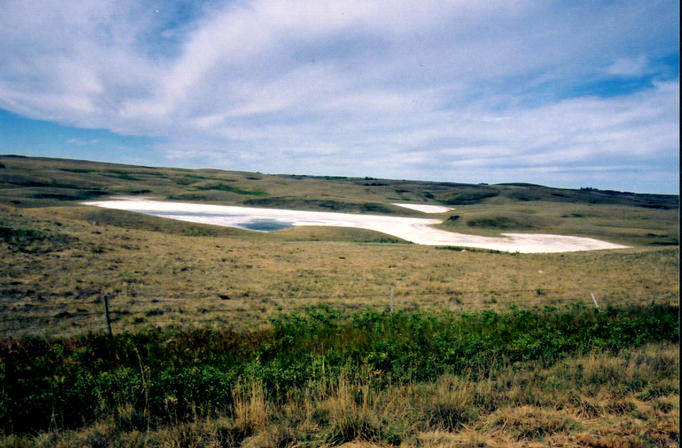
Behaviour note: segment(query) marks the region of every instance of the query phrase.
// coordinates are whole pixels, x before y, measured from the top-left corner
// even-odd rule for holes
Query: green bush
[[[311,308],[305,313],[283,314],[272,320],[270,329],[241,333],[203,329],[180,331],[153,330],[110,336],[92,334],[55,340],[6,338],[0,342],[0,372],[4,386],[0,394],[0,429],[11,432],[23,432],[55,427],[75,427],[109,416],[129,428],[178,422],[228,412],[233,402],[232,390],[241,377],[261,382],[268,401],[286,400],[287,394],[313,384],[338,381],[341,375],[352,381],[365,381],[369,372],[373,372],[373,388],[416,381],[430,381],[444,374],[458,375],[530,360],[549,366],[566,357],[598,350],[615,351],[656,341],[679,341],[678,307],[669,306],[645,307],[609,308],[601,312],[580,306],[572,310],[514,308],[503,312],[486,311],[466,313],[412,311],[391,313],[372,310],[348,313],[324,307]],[[439,425],[455,428],[472,417],[447,401],[431,413]],[[381,429],[372,423],[358,421],[337,427],[331,437],[335,442],[358,432],[366,436]],[[665,392],[648,388],[646,398],[659,396]],[[642,390],[646,384],[630,386]]]

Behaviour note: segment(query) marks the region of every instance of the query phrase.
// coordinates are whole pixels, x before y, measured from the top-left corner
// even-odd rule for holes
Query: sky
[[[155,166],[204,167],[271,173],[369,177],[475,183],[526,182],[565,188],[585,187],[651,193],[679,193],[679,1],[569,1],[293,0],[249,1],[93,0],[41,0],[0,2],[0,153],[71,158]]]

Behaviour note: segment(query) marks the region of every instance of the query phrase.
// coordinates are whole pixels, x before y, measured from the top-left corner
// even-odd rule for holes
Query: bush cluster
[[[679,341],[678,307],[668,306],[613,308],[600,311],[578,307],[571,310],[513,308],[503,312],[488,311],[465,313],[412,311],[391,313],[372,310],[344,312],[324,307],[311,308],[304,313],[283,314],[273,319],[269,329],[250,332],[219,331],[207,329],[152,329],[137,333],[125,333],[112,337],[96,334],[50,340],[35,338],[0,340],[0,430],[13,433],[86,425],[103,418],[113,418],[122,428],[140,428],[224,414],[234,407],[235,387],[245,379],[263,386],[264,399],[270,402],[285,401],[288,393],[322,381],[357,380],[372,376],[371,385],[379,389],[402,383],[434,380],[444,374],[459,375],[532,360],[549,366],[564,358],[597,350],[612,351],[658,341]]]

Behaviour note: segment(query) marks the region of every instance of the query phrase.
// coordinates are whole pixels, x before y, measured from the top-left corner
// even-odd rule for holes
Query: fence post
[[[590,295],[594,303],[596,308],[597,308],[598,311],[600,308],[594,295],[591,291],[590,294]]]
[[[390,296],[390,312],[393,313],[394,313],[395,306],[394,295],[394,287],[391,287]]]
[[[105,315],[108,331],[109,336],[112,337],[113,335],[111,326],[109,309],[108,294],[105,294],[104,297],[105,311]]]

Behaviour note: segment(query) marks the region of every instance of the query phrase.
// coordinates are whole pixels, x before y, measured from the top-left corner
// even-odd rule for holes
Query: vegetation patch
[[[251,199],[240,202],[242,205],[262,207],[278,208],[302,210],[318,210],[340,212],[392,214],[401,207],[377,203],[359,202],[347,202],[329,199],[325,200],[294,198],[282,197],[271,197],[273,198]],[[406,214],[413,214],[408,211]]]
[[[52,199],[60,201],[80,201],[87,200],[104,196],[108,194],[108,192],[99,190],[70,190],[72,191],[56,192],[43,192],[32,194],[30,198],[39,199]]]
[[[616,351],[657,341],[679,341],[678,307],[608,309],[604,312],[582,309],[566,312],[515,309],[499,313],[488,311],[466,314],[415,312],[381,313],[369,310],[346,314],[323,307],[310,309],[307,313],[282,315],[273,319],[271,329],[245,333],[209,330],[173,331],[152,330],[140,333],[125,333],[114,337],[92,334],[67,339],[5,338],[0,344],[0,358],[4,387],[0,395],[0,426],[5,433],[44,430],[55,424],[62,428],[73,428],[105,418],[123,419],[132,427],[165,424],[216,415],[233,406],[254,406],[235,402],[234,390],[244,377],[257,386],[260,402],[282,403],[294,392],[320,381],[346,388],[339,381],[360,384],[370,376],[373,388],[386,388],[393,384],[432,381],[445,374],[464,375],[468,372],[500,369],[507,363],[535,361],[548,366],[566,358],[596,350]],[[437,398],[424,410],[429,426],[456,429],[477,416],[456,393],[448,398]],[[345,414],[333,423],[329,442],[341,442],[353,437],[382,438],[384,424],[364,415],[361,406],[356,414]],[[519,437],[537,437],[545,435],[525,426],[519,416]],[[346,399],[362,405],[362,390],[348,386]],[[662,394],[641,383],[632,390],[653,397]],[[555,430],[566,428],[562,422]]]
[[[74,244],[78,239],[66,234],[40,228],[41,226],[36,223],[23,222],[14,215],[8,210],[3,210],[4,216],[0,217],[0,241],[6,244],[10,251],[15,251],[29,253],[43,253],[63,249],[68,246]]]
[[[241,195],[264,196],[268,195],[265,191],[257,190],[249,190],[241,189],[229,184],[225,183],[210,183],[205,185],[197,185],[193,186],[194,189],[201,190],[213,190],[224,191],[233,193]]]
[[[528,222],[522,222],[519,220],[504,216],[495,216],[497,217],[492,217],[472,219],[467,221],[467,225],[470,227],[477,227],[499,229],[507,230],[510,229],[517,229],[519,230],[536,228]]]
[[[26,245],[38,240],[38,241],[46,239],[46,236],[40,232],[30,229],[14,229],[10,227],[0,226],[0,238],[7,243],[15,245]]]
[[[474,204],[482,201],[485,199],[497,196],[499,192],[491,189],[487,189],[481,186],[479,189],[458,193],[445,199],[444,203],[448,205],[465,205]]]
[[[558,411],[553,411],[533,408],[528,406],[524,406],[519,408],[506,409],[499,412],[492,425],[494,427],[504,427],[507,431],[520,440],[543,440],[550,436],[560,432],[567,432],[577,428],[576,422],[566,415]]]

